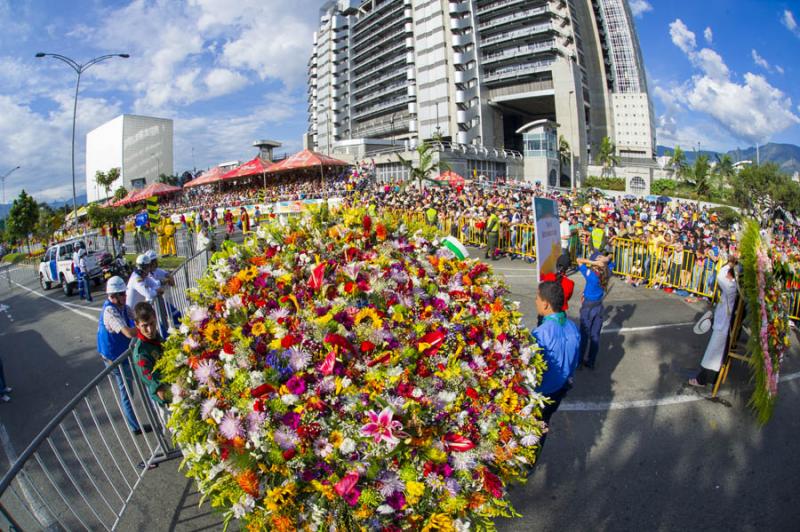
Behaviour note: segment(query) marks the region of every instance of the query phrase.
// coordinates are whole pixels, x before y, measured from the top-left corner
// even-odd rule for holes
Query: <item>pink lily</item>
[[[373,411],[366,412],[371,422],[366,423],[361,429],[362,435],[372,437],[377,444],[383,441],[392,445],[396,445],[401,440],[396,436],[401,436],[406,437],[405,433],[401,432],[402,424],[398,421],[393,419],[393,412],[389,407],[385,407],[379,414]]]

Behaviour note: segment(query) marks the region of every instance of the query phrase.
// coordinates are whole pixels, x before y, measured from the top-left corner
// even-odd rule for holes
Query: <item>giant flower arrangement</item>
[[[789,299],[786,287],[785,271],[773,265],[774,252],[768,239],[762,236],[758,223],[751,221],[745,225],[741,251],[744,274],[743,284],[744,292],[750,310],[749,314],[751,335],[748,345],[750,364],[754,374],[755,389],[750,401],[751,406],[755,409],[759,422],[766,423],[771,417],[777,397],[780,368],[784,356],[790,345],[789,308]]]
[[[323,212],[290,222],[285,228],[275,224],[263,227],[242,246],[226,246],[212,258],[208,272],[191,295],[195,301],[180,327],[167,341],[158,367],[173,390],[170,425],[184,454],[186,471],[212,503],[253,530],[448,530],[493,529],[492,517],[518,515],[506,499],[508,483],[523,481],[534,462],[544,425],[539,418],[545,398],[534,391],[545,366],[514,302],[482,262],[459,260],[418,231],[412,234],[394,218],[371,219],[361,210],[348,210],[330,222]]]

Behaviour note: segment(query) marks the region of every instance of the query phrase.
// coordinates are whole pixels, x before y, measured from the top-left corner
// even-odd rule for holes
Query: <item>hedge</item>
[[[607,190],[622,191],[626,191],[626,182],[624,178],[612,177],[605,177],[589,176],[584,182],[583,186],[597,188]]]

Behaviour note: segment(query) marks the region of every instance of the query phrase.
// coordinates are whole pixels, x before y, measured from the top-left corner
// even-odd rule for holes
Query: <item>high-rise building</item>
[[[438,138],[453,147],[545,154],[548,161],[537,171],[552,184],[558,181],[556,168],[569,183],[570,167],[582,176],[605,135],[616,142],[617,154],[626,158],[652,159],[655,152],[654,124],[641,55],[631,13],[626,0],[332,0],[323,4],[309,67],[309,145],[321,151],[333,151],[358,139],[373,139],[376,146],[413,146],[422,140]],[[560,165],[559,146],[543,146],[541,142],[552,143],[552,126],[569,145],[573,156],[569,164]],[[549,134],[537,130],[532,124],[546,125]]]
[[[173,175],[173,121],[169,119],[132,115],[121,115],[89,132],[86,137],[86,192],[89,203],[112,196],[119,187],[123,186],[128,190],[140,188],[158,181],[160,174]],[[113,168],[120,168],[120,176],[107,193],[105,188],[97,184],[95,177],[97,171],[106,172]]]

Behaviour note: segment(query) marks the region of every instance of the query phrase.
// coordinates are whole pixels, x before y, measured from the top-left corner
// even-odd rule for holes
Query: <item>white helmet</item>
[[[106,294],[114,294],[126,292],[127,288],[127,284],[121,277],[117,276],[113,276],[107,281],[106,290]]]
[[[136,265],[138,266],[142,266],[149,265],[151,261],[148,255],[144,254],[141,254],[137,256],[136,261]]]
[[[152,261],[158,260],[158,256],[154,250],[149,250],[144,253],[144,254],[149,260],[149,262],[154,262]]]
[[[78,251],[78,257],[82,257],[86,255],[87,253],[86,249],[82,248],[81,247]]]

